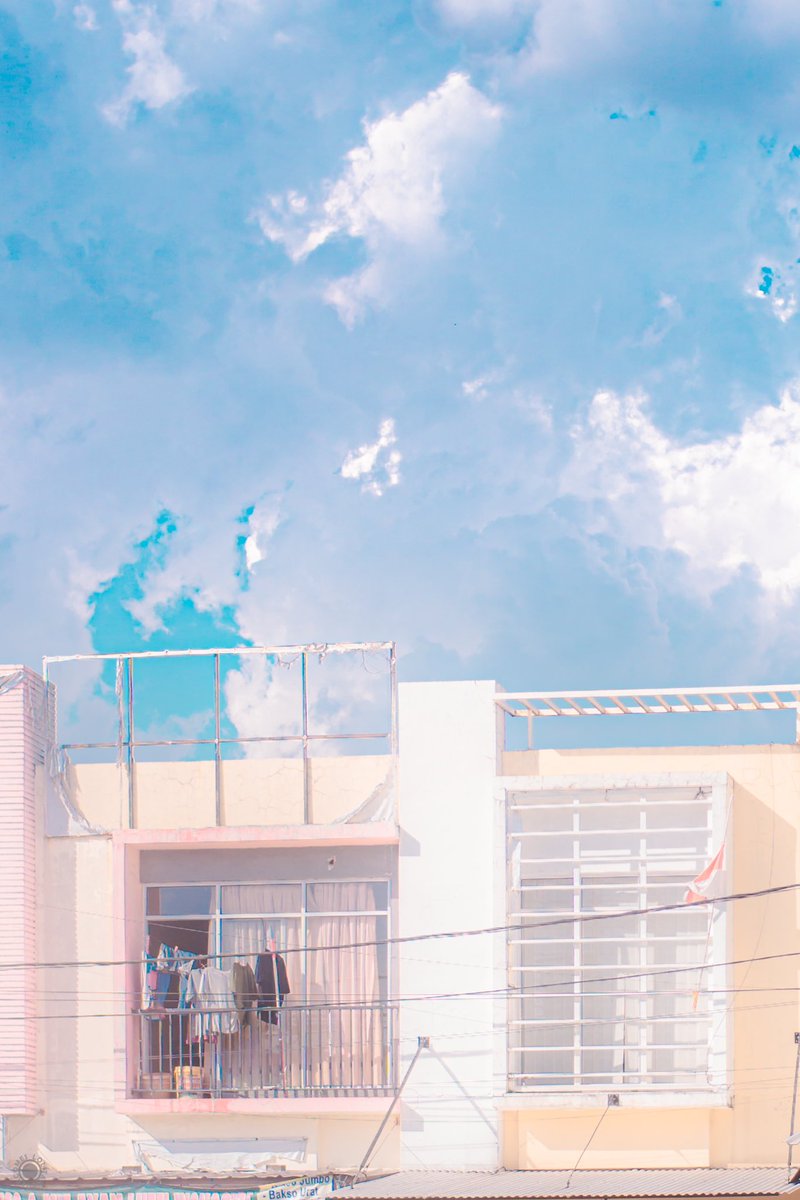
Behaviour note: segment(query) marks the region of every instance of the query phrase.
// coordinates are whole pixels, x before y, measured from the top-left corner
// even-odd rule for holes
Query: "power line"
[[[281,949],[281,955],[316,953],[405,944],[526,931],[565,925],[584,924],[625,918],[691,910],[797,891],[800,887],[800,881],[788,884],[734,893],[713,899],[706,898],[690,902],[678,902],[610,912],[577,913],[541,921],[526,920],[500,925],[372,939],[356,940],[335,945],[294,947]],[[61,961],[25,961],[0,964],[0,970],[55,969],[141,965],[144,960],[140,957],[132,959],[65,960]],[[242,959],[242,952],[224,952],[197,956],[217,959]],[[254,915],[236,919],[279,920],[282,914]],[[377,913],[369,919],[385,917],[386,913]],[[336,915],[347,918],[347,912]],[[701,964],[694,964],[695,971]]]
[[[574,1173],[579,1168],[580,1164],[591,1145],[603,1122],[611,1106],[609,1102],[593,1128],[589,1137],[582,1149],[571,1171],[569,1172],[565,1186],[565,1190],[568,1190]]]
[[[522,988],[506,987],[398,996],[385,1000],[365,1000],[360,997],[314,1004],[297,1005],[297,1010],[332,1011],[339,1009],[365,1011],[381,1006],[389,1008],[424,1001],[494,998],[523,999],[543,993],[552,994],[551,989],[558,987],[571,988],[576,981],[574,976],[570,979],[544,982]],[[189,1008],[155,1009],[125,1010],[97,1013],[60,1013],[0,1014],[0,1022],[121,1018],[129,1016],[166,1016],[183,1014],[187,1017],[202,1015],[203,1010]],[[629,994],[633,998],[641,999],[649,995],[667,996],[688,994],[688,989],[652,992],[610,993],[606,990],[596,993],[591,990],[591,984],[617,982],[696,971],[697,963],[684,966],[594,978],[579,994],[584,998],[595,995],[605,998]],[[800,986],[766,985],[753,987],[705,988],[696,993],[702,996],[718,996],[770,992],[800,993]],[[750,959],[731,960],[714,965],[723,967],[742,965],[751,962],[800,957],[800,950]],[[282,1011],[292,1011],[293,1006],[289,1005]],[[697,1019],[702,1019],[707,1014],[699,1013]]]

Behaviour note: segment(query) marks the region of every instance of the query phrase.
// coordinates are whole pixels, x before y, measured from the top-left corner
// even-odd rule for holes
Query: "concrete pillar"
[[[401,684],[399,705],[400,791],[399,935],[491,927],[503,923],[505,867],[501,808],[494,798],[498,737],[493,681]],[[406,1167],[496,1168],[500,1163],[498,1097],[504,1090],[504,1003],[491,993],[504,987],[504,940],[501,934],[406,943],[399,946],[401,1073],[414,1053],[419,1036],[430,1035],[432,1049],[421,1052],[402,1099],[401,1166]]]

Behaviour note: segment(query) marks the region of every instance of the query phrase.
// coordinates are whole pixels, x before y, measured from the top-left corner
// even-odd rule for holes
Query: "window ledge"
[[[696,1108],[705,1109],[731,1107],[733,1102],[731,1089],[724,1087],[717,1089],[677,1090],[615,1089],[611,1088],[600,1090],[561,1090],[510,1092],[501,1097],[498,1102],[500,1108],[507,1111],[561,1108],[605,1108],[608,1104],[608,1096],[614,1095],[619,1097],[618,1106],[622,1108]]]
[[[212,1098],[192,1097],[170,1098],[129,1098],[116,1102],[116,1111],[130,1116],[164,1114],[254,1114],[284,1116],[316,1115],[321,1116],[384,1115],[392,1099],[392,1094],[383,1096],[260,1098]]]

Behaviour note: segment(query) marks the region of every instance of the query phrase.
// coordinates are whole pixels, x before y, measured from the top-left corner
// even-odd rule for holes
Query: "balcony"
[[[224,1009],[151,1010],[134,1013],[136,1043],[138,1051],[134,1085],[130,1090],[131,1099],[169,1100],[190,1097],[213,1099],[270,1099],[316,1097],[379,1097],[395,1091],[395,1046],[397,1015],[395,1006],[379,1003],[346,1005],[291,1005],[257,1014],[240,1026],[237,1010]]]

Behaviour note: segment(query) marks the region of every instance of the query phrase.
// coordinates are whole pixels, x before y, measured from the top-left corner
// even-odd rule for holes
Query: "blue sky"
[[[794,0],[432,0],[340,4],[318,0],[13,0],[0,5],[0,598],[3,659],[36,663],[44,652],[396,638],[404,678],[495,677],[513,689],[785,680],[800,674],[800,179],[800,10]]]

